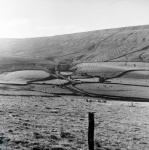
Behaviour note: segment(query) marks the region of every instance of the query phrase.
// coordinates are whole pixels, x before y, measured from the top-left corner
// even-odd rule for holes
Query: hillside
[[[148,49],[149,51],[149,25],[144,26],[126,27],[122,28],[94,31],[86,32],[67,35],[63,35],[51,37],[28,38],[26,39],[0,39],[0,67],[1,71],[9,69],[16,70],[20,70],[20,67],[25,69],[32,68],[39,69],[40,67],[48,69],[59,63],[62,64],[74,64],[82,62],[115,61],[131,61],[148,62],[149,60]]]

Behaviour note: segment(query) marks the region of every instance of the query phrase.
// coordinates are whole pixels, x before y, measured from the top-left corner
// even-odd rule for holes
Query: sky
[[[0,38],[21,38],[36,37],[51,36],[65,34],[88,31],[113,28],[128,26],[144,25],[149,24],[149,0],[0,0]]]

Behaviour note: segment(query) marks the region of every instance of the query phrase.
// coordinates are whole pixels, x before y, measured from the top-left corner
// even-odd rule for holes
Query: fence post
[[[89,118],[88,132],[88,144],[89,150],[94,150],[94,113],[93,112],[89,112],[88,116]]]

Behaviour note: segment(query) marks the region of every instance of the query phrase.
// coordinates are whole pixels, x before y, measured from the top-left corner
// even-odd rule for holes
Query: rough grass
[[[0,96],[0,123],[1,131],[8,140],[8,144],[9,150],[38,150],[36,149],[43,150],[88,150],[87,141],[88,117],[88,111],[95,111],[95,150],[114,150],[118,149],[141,150],[148,150],[149,148],[149,103],[133,103],[134,107],[130,107],[132,103],[122,102],[111,102],[107,101],[106,103],[101,100],[90,100],[86,101],[81,99],[62,98],[58,98],[50,99],[52,98],[30,97],[31,98],[23,97],[4,97]]]

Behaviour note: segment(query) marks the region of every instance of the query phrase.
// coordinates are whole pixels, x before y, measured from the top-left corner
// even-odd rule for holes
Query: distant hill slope
[[[0,39],[0,72],[11,71],[23,69],[39,69],[48,71],[53,69],[58,64],[62,65],[63,64],[67,66],[65,69],[69,69],[71,65],[77,64],[83,62],[89,62],[112,61],[130,61],[149,62],[149,24],[144,26],[137,26],[103,30],[78,33],[66,35],[62,35],[50,37],[29,38],[23,39]]]

